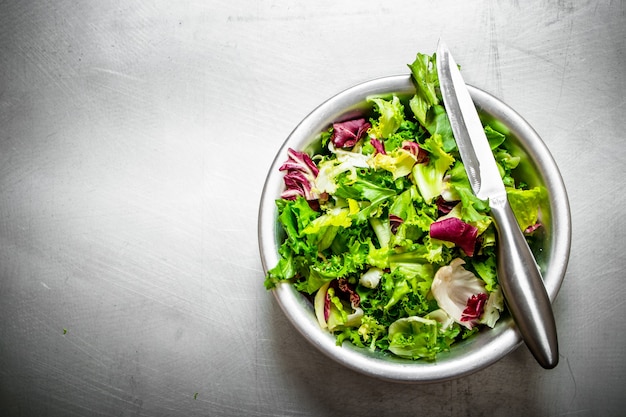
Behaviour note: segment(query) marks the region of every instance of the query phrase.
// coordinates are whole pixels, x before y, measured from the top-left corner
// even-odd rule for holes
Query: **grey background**
[[[624,1],[335,1],[241,0],[219,1],[0,1],[0,416],[175,416],[286,415],[316,416],[483,415],[603,416],[624,414],[626,318],[624,190],[625,166],[626,22]],[[524,346],[487,369],[461,379],[429,385],[400,385],[364,377],[329,361],[296,333],[264,285],[256,234],[259,194],[273,156],[295,125],[318,104],[343,89],[375,77],[405,72],[417,52],[433,53],[440,36],[451,47],[467,81],[501,98],[525,117],[539,132],[559,164],[569,193],[573,223],[572,254],[566,279],[554,306],[559,333],[561,361],[556,370],[541,370]]]

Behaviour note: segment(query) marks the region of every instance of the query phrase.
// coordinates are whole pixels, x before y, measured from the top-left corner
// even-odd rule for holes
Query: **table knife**
[[[436,63],[442,97],[462,161],[464,165],[473,191],[480,200],[488,200],[497,234],[497,276],[508,308],[525,343],[539,364],[547,369],[554,368],[558,362],[558,345],[555,321],[549,297],[545,288],[540,271],[514,215],[507,198],[507,194],[477,111],[455,61],[446,45],[440,40],[436,55]]]

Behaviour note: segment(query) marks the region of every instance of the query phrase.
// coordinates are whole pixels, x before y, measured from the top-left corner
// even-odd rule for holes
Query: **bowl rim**
[[[292,324],[310,343],[328,357],[353,370],[372,377],[396,382],[419,383],[441,382],[473,373],[495,363],[522,344],[522,339],[512,319],[508,317],[500,320],[494,329],[486,329],[473,337],[459,343],[448,352],[440,353],[434,361],[415,361],[377,353],[345,343],[337,347],[335,336],[320,328],[309,301],[289,283],[279,283],[272,291],[281,309]],[[410,75],[403,74],[377,78],[354,85],[329,98],[308,114],[293,130],[283,143],[272,162],[264,184],[259,205],[258,222],[258,241],[264,274],[278,262],[278,230],[275,201],[284,185],[279,167],[287,157],[288,148],[302,150],[311,144],[319,133],[336,121],[349,119],[360,112],[359,107],[369,96],[391,94],[412,94],[416,90]],[[529,123],[514,110],[496,97],[476,87],[468,85],[471,96],[480,112],[491,116],[503,123],[516,138],[525,138],[523,149],[550,191],[551,231],[547,246],[550,252],[550,268],[543,276],[548,295],[553,303],[562,284],[568,264],[571,242],[571,214],[564,182],[554,159],[543,141]],[[459,344],[463,344],[467,348],[459,350]]]

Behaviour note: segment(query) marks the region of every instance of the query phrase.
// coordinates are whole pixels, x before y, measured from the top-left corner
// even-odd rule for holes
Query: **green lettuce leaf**
[[[382,204],[384,204],[396,195],[396,191],[380,185],[368,179],[358,177],[355,181],[350,183],[340,182],[335,195],[342,198],[351,199],[358,201],[365,201],[369,204],[363,204],[359,212],[353,217],[360,221],[365,221],[371,216],[375,214]]]
[[[430,56],[422,54],[418,54],[414,62],[409,65],[416,88],[416,93],[413,98],[409,101],[409,107],[421,125],[432,135],[439,134],[442,138],[442,144],[443,148],[446,152],[450,152],[456,148],[456,144],[445,109],[440,103],[440,98],[437,92],[439,85],[435,56]]]
[[[499,132],[495,130],[489,125],[484,127],[484,131],[489,143],[491,149],[494,150],[500,146],[505,140],[506,136]]]
[[[418,188],[421,195],[425,201],[430,202],[436,197],[440,195],[444,187],[444,177],[447,171],[454,162],[454,157],[444,151],[441,136],[436,134],[427,139],[421,147],[429,153],[429,159],[428,163],[415,164],[413,168],[412,177]]]
[[[458,217],[465,222],[478,228],[479,235],[486,231],[488,227],[492,224],[492,220],[489,214],[490,210],[488,202],[480,199],[474,194],[466,174],[465,168],[462,162],[457,160],[452,168],[448,171],[448,182],[447,186],[451,187],[455,194],[460,200],[460,204],[449,215]],[[458,212],[458,216],[454,213]]]
[[[485,289],[489,292],[493,292],[498,284],[497,277],[497,270],[496,259],[495,255],[486,258],[482,260],[475,260],[471,261],[471,265],[479,277],[485,282]]]
[[[393,150],[386,154],[378,153],[371,158],[371,164],[374,169],[383,169],[390,172],[393,176],[394,180],[400,177],[406,176],[410,174],[414,165],[417,162],[415,156],[410,152],[401,148]]]
[[[416,316],[410,316],[396,321],[389,326],[389,350],[400,357],[416,359],[420,358],[433,359],[440,350],[438,347],[438,337],[439,331],[437,321]]]
[[[539,209],[543,201],[547,195],[545,189],[542,187],[534,187],[534,188],[526,190],[507,188],[507,195],[509,202],[521,229],[523,231],[537,223],[538,219]]]
[[[349,228],[352,222],[347,208],[336,208],[312,220],[302,232],[302,234],[310,236],[312,240],[316,242],[318,251],[322,251],[331,246],[340,227],[343,228]]]
[[[276,266],[269,270],[264,285],[268,288],[273,288],[278,282],[291,280],[303,270],[306,263],[306,259],[313,258],[317,255],[317,250],[316,239],[310,238],[303,233],[304,229],[315,219],[321,214],[311,208],[304,197],[299,197],[294,200],[277,200],[276,203],[278,210],[278,221],[285,233],[286,237],[279,249],[280,260]]]
[[[419,52],[412,64],[407,65],[410,69],[416,87],[417,95],[428,107],[439,104],[439,99],[436,90],[439,85],[438,75],[436,67],[436,59],[434,55],[430,56]],[[418,121],[423,124],[423,119],[417,116]]]
[[[380,98],[369,98],[368,101],[374,103],[379,116],[371,121],[372,125],[369,131],[370,135],[378,139],[386,139],[397,131],[405,120],[404,115],[404,107],[398,97],[394,95],[391,100],[387,100]]]

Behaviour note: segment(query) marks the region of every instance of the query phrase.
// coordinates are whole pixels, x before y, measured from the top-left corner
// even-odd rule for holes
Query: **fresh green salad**
[[[415,95],[405,101],[394,95],[369,98],[372,116],[334,123],[329,130],[321,133],[321,152],[311,155],[295,149],[288,149],[288,158],[280,168],[284,173],[285,190],[277,201],[278,220],[286,236],[279,249],[280,261],[266,274],[265,285],[269,290],[280,282],[290,282],[299,291],[311,297],[320,326],[335,335],[340,346],[347,340],[359,347],[386,352],[405,358],[433,360],[439,352],[449,350],[452,344],[484,328],[494,327],[505,307],[496,272],[495,231],[487,201],[477,199],[471,190],[441,99],[434,55],[417,54],[415,61],[409,65],[415,86]],[[521,159],[508,151],[506,135],[489,126],[484,126],[519,225],[529,239],[541,225],[538,219],[539,202],[546,197],[544,188],[532,188],[515,180],[512,174]]]

